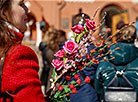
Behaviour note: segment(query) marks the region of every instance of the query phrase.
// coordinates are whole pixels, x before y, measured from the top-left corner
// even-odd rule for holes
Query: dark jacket
[[[42,51],[42,59],[45,70],[49,70],[49,66],[47,65],[46,52],[47,43],[41,42],[39,45],[39,50]]]
[[[47,50],[46,51],[47,43],[45,43],[41,42],[39,45],[39,49],[42,53],[42,54],[43,68],[42,73],[40,77],[40,81],[41,79],[42,85],[43,85],[47,86],[47,83],[49,71],[49,67],[46,56]]]
[[[95,88],[99,95],[100,93],[101,95],[103,88],[103,86],[107,86],[110,81],[112,80],[116,73],[115,69],[114,69],[112,64],[114,64],[116,66],[117,70],[121,70],[128,64],[126,71],[123,73],[128,79],[130,81],[137,91],[138,91],[138,80],[137,82],[138,78],[138,48],[136,48],[134,44],[126,43],[117,43],[119,44],[112,45],[110,49],[111,49],[111,51],[119,46],[120,50],[115,51],[110,54],[107,56],[105,56],[109,59],[111,59],[111,57],[115,57],[117,59],[112,60],[108,60],[107,62],[104,61],[100,63],[97,69],[95,83]],[[126,84],[122,82],[121,85]]]
[[[79,73],[77,73],[82,81],[84,81],[84,76],[89,76],[91,80],[91,83],[90,84],[86,83],[83,85],[78,89],[77,88],[77,93],[75,94],[72,93],[70,98],[70,102],[98,102],[98,100],[96,92],[93,87],[94,82],[93,84],[95,74],[96,72],[97,64],[94,64],[90,67],[86,67],[86,68],[82,70],[83,75]],[[92,45],[88,47],[88,53],[87,51],[88,55],[90,53],[90,49],[92,49],[96,46]],[[74,76],[71,80],[75,80]],[[86,58],[86,56],[82,57],[85,58]],[[64,102],[66,102],[65,100]]]

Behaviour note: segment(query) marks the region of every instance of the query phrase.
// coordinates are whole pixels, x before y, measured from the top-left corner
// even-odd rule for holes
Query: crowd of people
[[[0,91],[0,102],[45,102],[44,95],[51,85],[50,81],[51,75],[52,77],[53,68],[51,64],[52,59],[54,59],[54,55],[58,50],[63,48],[64,42],[67,41],[66,37],[66,33],[62,30],[52,29],[51,31],[47,31],[44,35],[43,39],[39,46],[39,50],[42,52],[43,69],[40,77],[40,81],[38,75],[39,67],[38,60],[37,56],[32,49],[28,47],[21,44],[22,40],[24,36],[22,33],[27,29],[26,22],[27,24],[27,17],[28,9],[25,5],[23,0],[0,0],[0,56],[1,60]],[[112,53],[104,57],[108,59],[115,57],[115,59],[107,62],[101,62],[97,64],[87,67],[83,70],[77,73],[82,81],[84,80],[84,76],[88,75],[91,79],[91,83],[86,83],[78,89],[76,94],[71,94],[70,98],[70,102],[116,102],[114,101],[121,102],[137,102],[138,83],[137,79],[138,71],[138,63],[137,65],[138,57],[138,48],[134,44],[137,37],[136,30],[133,25],[128,25],[122,32],[117,35],[117,37],[126,33],[127,33],[124,39],[120,40],[117,44],[112,45],[107,51],[116,48],[114,47],[118,47],[121,49]],[[95,44],[91,44],[88,48],[88,54],[90,49],[95,48]],[[41,90],[41,87],[44,87],[44,90]],[[63,102],[67,102],[65,98]],[[76,25],[80,22],[75,22]]]

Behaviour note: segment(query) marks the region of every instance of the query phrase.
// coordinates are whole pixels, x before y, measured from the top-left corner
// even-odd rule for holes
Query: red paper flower
[[[99,58],[102,56],[98,55],[98,59]]]
[[[120,50],[119,46],[118,48],[117,46],[117,50]]]
[[[100,46],[101,44],[100,43],[96,43],[96,46]]]
[[[101,39],[104,39],[104,37],[101,37]]]
[[[101,54],[103,50],[102,49],[98,50],[100,51]]]
[[[91,67],[91,64],[88,66]]]
[[[99,61],[95,62],[98,64],[99,64]]]
[[[122,39],[124,39],[123,35],[121,38]]]
[[[72,84],[70,84],[70,89],[73,89],[74,87],[74,85]]]
[[[92,58],[88,55],[86,55],[86,56],[88,60]]]
[[[79,79],[79,75],[77,74],[75,74],[74,77],[75,79]]]
[[[113,36],[109,36],[110,40],[112,37]]]
[[[62,91],[63,90],[63,86],[61,85],[58,87],[59,91]]]
[[[105,61],[107,62],[108,61],[105,57],[104,60]]]
[[[68,88],[71,86],[67,85]]]
[[[73,32],[77,33],[78,34],[82,33],[83,29],[84,31],[84,26],[83,28],[81,24],[77,24],[79,25],[76,25],[71,28]]]
[[[71,69],[72,73],[73,72],[77,71],[75,69]]]
[[[117,44],[116,40],[114,43],[115,44]]]
[[[111,50],[107,51],[110,53],[111,53]]]
[[[70,97],[72,95],[69,93],[67,93],[66,96]]]
[[[110,48],[109,44],[107,47],[108,48]]]
[[[104,55],[105,54],[101,54],[102,58]]]
[[[112,57],[112,59],[115,59],[115,57]]]
[[[78,84],[81,84],[81,80],[79,78],[77,81]]]
[[[90,83],[91,80],[90,77],[86,76],[85,81],[86,83]]]
[[[71,77],[70,76],[66,76],[66,80],[69,81],[71,80]]]
[[[73,88],[72,93],[76,94],[78,92],[76,91],[78,90],[74,89]]]

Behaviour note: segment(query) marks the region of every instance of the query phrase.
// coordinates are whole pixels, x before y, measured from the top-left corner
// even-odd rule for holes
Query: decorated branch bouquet
[[[75,94],[77,93],[77,89],[81,87],[82,85],[86,83],[90,83],[91,80],[89,76],[86,76],[84,80],[85,81],[80,80],[79,76],[80,75],[76,74],[87,67],[92,67],[90,66],[94,64],[98,64],[102,61],[109,61],[103,56],[105,56],[110,53],[111,53],[116,50],[119,50],[119,48],[115,48],[113,51],[109,50],[105,52],[105,49],[110,48],[110,47],[112,44],[116,44],[118,42],[111,42],[110,40],[114,36],[110,36],[106,39],[105,40],[106,33],[101,33],[97,34],[97,38],[93,37],[93,35],[96,31],[98,29],[104,24],[105,20],[106,12],[105,13],[99,24],[97,26],[94,20],[96,14],[98,10],[98,8],[92,18],[92,19],[84,19],[84,15],[82,15],[82,18],[78,25],[76,25],[71,28],[73,32],[73,40],[67,41],[63,47],[64,48],[60,50],[55,54],[56,58],[57,59],[53,59],[52,64],[54,67],[53,76],[52,74],[52,79],[50,79],[52,83],[51,87],[47,93],[46,96],[47,101],[50,102],[63,102],[63,98],[67,100],[67,101],[71,101],[70,100],[71,93]],[[96,46],[92,49],[89,49],[89,54],[88,51],[88,47],[92,45],[92,44]],[[109,60],[113,60],[116,58],[114,57]],[[123,36],[119,39],[123,39],[124,36]],[[96,39],[99,38],[99,39],[97,42]],[[124,29],[125,27],[121,28]],[[121,29],[120,31],[117,32],[121,32]],[[74,78],[74,80],[71,79]],[[98,60],[101,59],[103,60]]]

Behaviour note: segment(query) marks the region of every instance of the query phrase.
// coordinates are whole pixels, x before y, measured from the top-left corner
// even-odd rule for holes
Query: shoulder
[[[107,61],[102,61],[102,63],[101,61],[99,65],[98,65],[96,73],[99,74],[99,73],[112,72],[114,70],[112,65],[110,61],[105,62]]]
[[[16,59],[15,58],[17,59],[24,58],[22,59],[29,58],[27,59],[31,58],[32,60],[32,58],[37,61],[38,61],[37,56],[33,50],[29,47],[22,45],[18,44],[16,45],[15,45],[11,47],[10,48],[7,53],[6,56],[12,59]]]

